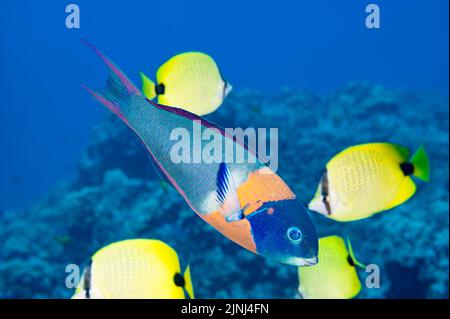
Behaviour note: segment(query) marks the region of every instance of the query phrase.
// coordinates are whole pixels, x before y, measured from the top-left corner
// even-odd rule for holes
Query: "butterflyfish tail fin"
[[[413,175],[414,176],[425,182],[429,182],[430,178],[430,167],[429,158],[424,147],[420,146],[419,148],[411,158],[410,162],[414,166],[414,170]]]
[[[185,287],[185,291],[187,295],[187,299],[195,299],[194,291],[193,287],[192,282],[190,271],[190,267],[189,264],[186,268],[186,269],[183,276],[185,280],[186,284]]]
[[[358,261],[355,256],[354,253],[349,237],[346,238],[347,244],[347,245],[349,252],[349,256],[351,259],[354,265],[360,267],[360,268],[365,269],[366,267],[366,265]]]
[[[142,72],[140,72],[141,79],[142,83],[142,91],[143,93],[146,97],[147,98],[151,100],[155,98],[157,94],[156,93],[156,86],[154,81],[153,81],[149,78]]]
[[[244,215],[241,209],[236,187],[234,180],[227,164],[222,162],[219,166],[216,185],[217,185],[216,195],[217,195],[216,199],[220,206],[219,211],[224,217],[226,221],[230,222],[240,220],[244,218]]]

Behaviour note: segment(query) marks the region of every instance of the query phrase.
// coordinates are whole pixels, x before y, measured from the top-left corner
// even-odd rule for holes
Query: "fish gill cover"
[[[65,287],[66,265],[72,263],[85,265],[96,250],[112,242],[128,238],[153,237],[171,243],[181,240],[188,243],[192,276],[197,298],[294,298],[297,294],[297,269],[259,257],[234,244],[196,216],[172,187],[163,187],[152,167],[142,146],[130,130],[108,113],[93,131],[89,145],[78,162],[77,177],[61,183],[47,193],[43,199],[27,208],[3,211],[0,215],[0,297],[21,298],[68,298],[74,291]],[[208,118],[224,127],[271,127],[275,123],[284,123],[279,133],[279,173],[292,188],[302,202],[307,203],[312,197],[326,161],[347,146],[374,141],[389,141],[413,148],[422,144],[426,145],[433,167],[432,182],[426,187],[419,187],[419,191],[410,201],[390,211],[356,222],[339,224],[316,214],[311,214],[319,236],[332,235],[351,236],[353,247],[361,261],[378,264],[381,269],[382,286],[378,289],[363,288],[360,298],[448,298],[449,242],[448,102],[448,98],[389,90],[379,86],[362,83],[351,83],[324,97],[285,88],[272,97],[256,91],[234,91],[220,109]]]

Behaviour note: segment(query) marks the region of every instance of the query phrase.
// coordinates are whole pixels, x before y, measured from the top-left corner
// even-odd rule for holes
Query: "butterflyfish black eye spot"
[[[176,286],[180,287],[184,287],[185,285],[185,280],[183,276],[179,273],[176,273],[174,277],[174,282]]]

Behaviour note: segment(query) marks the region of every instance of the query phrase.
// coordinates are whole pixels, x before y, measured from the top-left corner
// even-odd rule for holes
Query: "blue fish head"
[[[267,202],[255,212],[246,216],[250,223],[257,253],[261,255],[275,260],[282,263],[297,266],[310,266],[318,263],[318,240],[314,226],[308,215],[307,210],[296,200],[282,200],[274,202]]]

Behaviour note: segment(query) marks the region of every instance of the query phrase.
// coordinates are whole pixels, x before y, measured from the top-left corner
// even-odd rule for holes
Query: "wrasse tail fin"
[[[105,106],[112,112],[116,115],[124,122],[128,125],[128,121],[125,117],[121,111],[119,106],[115,103],[110,100],[103,94],[99,91],[94,91],[82,84],[81,83],[81,87],[85,89],[89,93],[98,101]]]
[[[94,46],[86,41],[81,40],[101,58],[109,69],[110,70],[105,88],[98,90],[94,90],[90,89],[84,85],[81,86],[88,91],[94,98],[104,105],[126,123],[129,124],[122,111],[123,104],[122,101],[128,97],[133,95],[138,96],[142,94],[127,77],[113,62]]]
[[[221,163],[217,175],[217,201],[220,205],[219,211],[224,217],[228,222],[231,222],[244,219],[244,215],[241,209],[236,187],[234,180],[228,167],[226,163]]]

